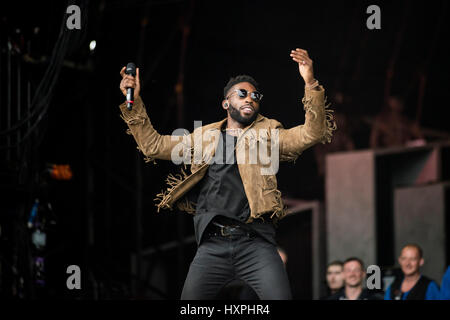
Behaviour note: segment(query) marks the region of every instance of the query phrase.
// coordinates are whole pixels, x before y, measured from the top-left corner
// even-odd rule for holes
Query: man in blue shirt
[[[398,259],[401,269],[403,273],[403,277],[396,278],[392,284],[387,289],[385,295],[385,300],[439,300],[440,296],[439,287],[436,282],[428,278],[420,273],[420,267],[424,264],[423,253],[422,249],[416,244],[409,244],[404,246]]]
[[[443,300],[450,300],[450,267],[449,265],[443,277],[441,284],[440,295],[440,299]]]

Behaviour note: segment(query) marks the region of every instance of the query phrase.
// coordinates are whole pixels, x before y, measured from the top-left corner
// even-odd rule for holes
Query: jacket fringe
[[[170,173],[166,179],[166,183],[170,186],[166,190],[162,190],[154,199],[156,203],[157,211],[158,212],[162,209],[167,209],[174,210],[168,203],[171,199],[171,192],[189,176],[182,167],[181,169],[181,174],[174,174]],[[190,210],[189,204],[185,204],[183,208],[187,208]]]
[[[276,199],[276,203],[274,207],[274,210],[271,216],[269,217],[275,222],[276,222],[280,220],[287,215],[287,206],[283,204],[281,197],[281,191],[277,190],[275,190],[276,194],[275,199]]]
[[[332,103],[327,103],[327,97],[325,97],[325,121],[326,123],[324,135],[320,141],[322,144],[329,143],[330,143],[333,135],[333,131],[337,130],[337,125],[334,119],[334,115],[333,114],[334,110],[330,109],[329,108],[331,104]],[[302,100],[303,105],[304,103],[304,108],[305,112],[310,112],[313,116],[314,118],[318,116],[315,110],[313,109],[312,104],[312,98],[306,99],[306,97],[305,96]]]
[[[195,214],[196,212],[196,203],[193,202],[188,200],[185,196],[183,199],[178,202],[177,201],[177,206],[180,211],[184,211],[190,214]]]
[[[141,123],[141,124],[145,124],[146,117],[142,115],[135,115],[131,117],[127,118],[126,118],[122,115],[119,116],[129,125],[133,125]]]
[[[331,104],[332,103],[327,104],[327,100],[325,97],[325,111],[326,125],[326,129],[324,135],[322,139],[322,144],[329,143],[331,142],[331,139],[333,135],[333,131],[337,130],[337,125],[334,119],[334,115],[333,114],[334,110],[330,109],[329,108]]]
[[[287,162],[291,162],[295,164],[295,163],[298,158],[300,154],[291,152],[289,154],[285,153],[281,155],[280,156],[280,161]]]
[[[317,117],[317,113],[313,110],[312,101],[312,97],[308,98],[304,97],[302,99],[302,104],[303,102],[305,112],[310,112],[314,117],[315,118]]]

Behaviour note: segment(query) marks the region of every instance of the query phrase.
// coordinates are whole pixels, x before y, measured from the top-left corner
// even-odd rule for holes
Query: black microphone
[[[134,88],[127,88],[127,94],[126,98],[127,104],[127,108],[130,112],[132,110],[132,106],[134,102]],[[125,73],[134,77],[136,76],[136,67],[134,63],[131,62],[127,64]]]

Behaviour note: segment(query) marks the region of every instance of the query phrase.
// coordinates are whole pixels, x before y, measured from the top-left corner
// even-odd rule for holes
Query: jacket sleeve
[[[127,123],[128,127],[127,133],[132,135],[137,143],[139,149],[146,157],[146,162],[155,160],[153,159],[172,160],[172,150],[178,145],[179,155],[182,155],[183,150],[182,146],[183,136],[167,135],[161,135],[154,129],[147,113],[142,99],[139,96],[135,101],[131,111],[128,110],[125,102],[119,106],[122,114],[121,117]]]
[[[324,88],[321,85],[319,90],[305,90],[305,95],[302,100],[305,112],[305,124],[288,129],[284,129],[280,122],[276,122],[275,126],[279,131],[279,139],[280,161],[295,161],[302,152],[308,148],[319,142],[324,143],[330,143],[333,132],[337,128],[332,114],[333,110],[328,109],[328,105],[326,105]]]

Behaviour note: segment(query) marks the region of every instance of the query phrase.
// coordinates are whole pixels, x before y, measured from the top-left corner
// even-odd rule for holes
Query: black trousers
[[[222,236],[216,235],[207,238],[202,241],[190,266],[181,296],[181,300],[206,300],[215,299],[222,288],[231,281],[235,279],[240,279],[246,282],[256,293],[261,300],[288,300],[292,298],[290,287],[285,267],[278,253],[276,246],[257,236],[241,235]]]

